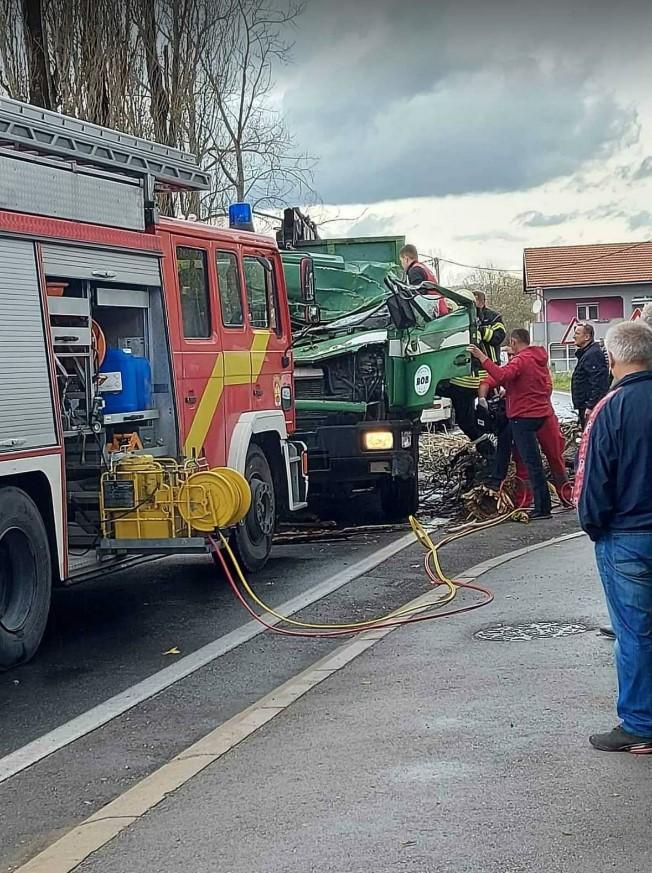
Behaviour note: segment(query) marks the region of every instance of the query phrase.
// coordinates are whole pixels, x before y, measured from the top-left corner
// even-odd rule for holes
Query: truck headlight
[[[363,446],[365,450],[374,451],[385,450],[389,450],[393,449],[394,443],[394,437],[392,431],[378,430],[368,431],[363,434]]]
[[[412,445],[412,435],[411,431],[401,431],[401,447],[404,449],[410,448]]]

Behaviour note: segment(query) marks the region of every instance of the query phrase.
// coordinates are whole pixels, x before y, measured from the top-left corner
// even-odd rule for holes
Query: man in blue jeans
[[[652,755],[652,329],[640,320],[617,324],[607,332],[605,342],[614,379],[613,390],[597,404],[585,430],[580,447],[575,492],[581,526],[595,543],[596,559],[616,639],[615,654],[618,683],[618,714],[622,722],[611,731],[589,737],[591,744],[601,751],[623,751]]]

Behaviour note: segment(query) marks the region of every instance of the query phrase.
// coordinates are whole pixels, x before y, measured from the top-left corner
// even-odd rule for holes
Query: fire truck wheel
[[[0,670],[4,670],[29,660],[35,653],[41,641],[47,622],[51,598],[52,572],[49,542],[44,522],[34,502],[24,491],[14,487],[2,487],[0,491]]]
[[[419,503],[418,482],[417,476],[406,479],[389,479],[381,484],[380,491],[380,496],[382,512],[386,521],[391,523],[406,521],[409,515],[417,513]]]
[[[276,502],[273,479],[269,464],[263,450],[253,443],[249,448],[245,468],[245,476],[251,488],[252,496],[252,504],[247,516],[236,528],[233,535],[233,547],[241,564],[248,572],[255,572],[265,565],[271,551],[276,515]]]

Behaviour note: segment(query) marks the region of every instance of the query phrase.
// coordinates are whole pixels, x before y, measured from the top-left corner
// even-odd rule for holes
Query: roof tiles
[[[652,241],[629,243],[617,243],[529,248],[524,249],[524,266],[525,290],[531,291],[538,288],[572,286],[589,286],[619,284],[628,284],[652,282]]]

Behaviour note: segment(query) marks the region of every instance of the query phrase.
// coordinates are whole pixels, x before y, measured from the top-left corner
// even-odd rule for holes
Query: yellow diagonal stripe
[[[266,331],[255,331],[250,351],[228,351],[218,353],[213,369],[199,403],[184,445],[185,456],[200,455],[223,392],[225,385],[235,385],[252,384],[260,376],[271,334]]]
[[[257,380],[261,373],[271,334],[266,331],[254,331],[254,335],[251,350],[252,372],[252,381]]]

